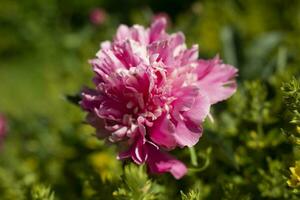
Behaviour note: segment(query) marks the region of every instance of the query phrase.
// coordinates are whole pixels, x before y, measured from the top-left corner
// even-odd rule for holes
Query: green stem
[[[198,166],[198,164],[196,152],[194,147],[190,147],[189,149],[190,153],[190,157],[192,165],[194,166]]]

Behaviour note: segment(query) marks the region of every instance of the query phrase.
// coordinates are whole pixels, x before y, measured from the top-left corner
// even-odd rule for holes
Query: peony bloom
[[[5,116],[0,115],[0,146],[1,144],[2,143],[7,131],[7,123],[5,118],[3,117]]]
[[[89,15],[90,21],[90,22],[95,25],[101,25],[105,22],[107,18],[107,14],[106,14],[105,10],[104,10],[100,8],[96,8],[92,10],[91,11]]]
[[[178,147],[192,147],[197,143],[202,134],[203,130],[201,125],[209,113],[211,105],[230,97],[236,91],[236,83],[234,79],[237,73],[237,69],[222,62],[218,57],[208,60],[198,59],[198,46],[186,47],[184,35],[180,32],[172,34],[166,33],[166,18],[158,18],[152,23],[150,29],[137,25],[130,27],[122,25],[118,28],[117,32],[112,42],[106,41],[102,43],[100,51],[96,54],[96,58],[90,61],[95,74],[93,81],[95,85],[95,89],[87,89],[83,91],[81,105],[84,110],[88,112],[87,121],[96,128],[98,137],[103,138],[108,142],[117,144],[121,149],[118,158],[123,159],[128,158],[139,164],[146,163],[150,172],[155,173],[170,172],[177,180],[187,173],[187,168],[183,163],[171,156],[166,152]]]

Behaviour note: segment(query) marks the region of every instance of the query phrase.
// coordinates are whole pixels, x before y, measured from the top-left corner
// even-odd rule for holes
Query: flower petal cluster
[[[192,147],[197,143],[202,134],[203,130],[201,125],[209,113],[211,105],[228,98],[236,91],[236,83],[234,79],[237,74],[237,69],[224,63],[217,57],[210,60],[198,59],[198,46],[194,45],[190,48],[186,47],[184,34],[180,32],[172,34],[166,33],[166,18],[157,18],[148,29],[138,25],[131,27],[123,25],[119,27],[113,41],[106,41],[101,44],[101,48],[94,59],[90,61],[95,75],[93,80],[95,89],[85,89],[82,94],[81,107],[88,112],[87,121],[96,128],[98,137],[102,138],[111,143],[116,143],[121,148],[118,159],[130,158],[137,164],[147,163],[150,172],[157,173],[170,172],[177,180],[187,173],[187,166],[166,152],[178,147]]]

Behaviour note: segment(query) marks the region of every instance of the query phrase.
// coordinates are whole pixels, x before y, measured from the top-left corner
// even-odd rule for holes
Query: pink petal
[[[122,41],[127,39],[130,38],[130,28],[129,30],[128,26],[122,24],[122,25],[119,26],[117,30],[116,35],[114,40],[117,41]]]
[[[92,64],[94,72],[103,78],[104,78],[108,75],[120,68],[124,68],[125,67],[119,59],[119,58],[116,57],[115,52],[110,49],[102,49],[96,54],[97,58],[98,59],[93,59],[89,62]]]
[[[111,134],[110,133],[109,131],[105,129],[105,121],[97,116],[95,115],[97,114],[92,113],[88,113],[87,117],[86,118],[87,123],[91,124],[92,126],[96,128],[96,135],[97,137],[103,139],[101,138],[105,138],[107,137]]]
[[[157,119],[154,123],[153,128],[152,126],[150,132],[149,130],[151,140],[156,143],[156,144],[161,145],[169,149],[175,148],[177,144],[173,134],[175,130],[175,128],[172,122],[167,118],[167,114],[163,114],[162,116]]]
[[[147,142],[148,151],[148,155],[149,153],[148,159],[146,162],[148,166],[151,173],[158,174],[168,172],[172,174],[176,179],[180,179],[181,178],[187,173],[187,169],[185,165],[181,162],[177,160],[170,155],[161,151],[152,145],[148,143]]]
[[[149,36],[148,31],[145,30],[143,26],[138,25],[134,25],[131,29],[131,38],[136,41],[141,43],[141,44],[145,45],[149,43]]]
[[[237,74],[237,69],[230,65],[224,64],[220,61],[218,57],[208,61],[202,60],[199,61],[196,71],[198,75],[198,86],[206,92],[210,100],[211,104],[214,104],[218,102],[226,99],[230,97],[236,90],[236,82],[232,80]]]
[[[198,57],[198,45],[193,45],[191,49],[187,49],[183,51],[181,55],[176,59],[180,60],[181,64],[181,66],[185,65],[192,62],[197,61]]]
[[[90,111],[88,112],[93,112],[94,108],[98,108],[100,106],[102,98],[101,97],[97,92],[98,91],[90,89],[85,88],[83,91],[81,95],[82,96],[82,100],[80,102],[81,107],[85,110]]]
[[[173,92],[173,96],[177,98],[172,104],[174,108],[175,109],[179,111],[185,111],[190,110],[193,105],[196,98],[199,94],[199,88],[195,86],[190,86],[182,87],[177,83],[172,87],[174,87]]]
[[[103,41],[103,43],[102,41],[100,45],[101,49],[110,49],[111,47],[111,42],[109,41]]]
[[[174,52],[176,48],[184,44],[185,39],[184,35],[180,32],[170,36],[170,37],[165,40],[160,40],[149,45],[148,48],[149,54],[152,55],[157,54],[158,56],[156,59],[157,63],[159,61],[161,61],[168,66],[172,66],[177,63],[174,63],[175,58],[174,56]]]
[[[154,22],[153,22],[151,26],[149,36],[150,34],[150,43],[151,43],[157,40],[162,38],[164,36],[165,32],[164,32],[166,28],[167,22],[166,18],[160,17],[161,18],[156,18]]]
[[[208,96],[204,92],[200,92],[193,103],[192,107],[188,111],[184,112],[183,116],[194,122],[196,124],[200,125],[200,123],[202,123],[209,113],[210,108],[210,104]]]
[[[186,146],[191,147],[195,145],[199,140],[199,139],[202,135],[202,129],[200,123],[199,125],[195,124],[190,121],[186,121],[186,122],[181,121],[177,124],[174,136],[179,146]]]
[[[127,158],[131,157],[131,158],[136,164],[140,164],[144,163],[147,159],[148,155],[147,150],[145,143],[145,139],[139,132],[137,137],[136,135],[136,137],[134,142],[131,146],[127,151],[119,153],[118,158],[121,159]]]
[[[123,65],[128,69],[131,67],[135,67],[141,62],[146,60],[146,47],[138,43],[132,39],[128,39],[122,43],[116,43],[114,47],[114,52],[115,56],[119,59],[122,64],[121,66]]]

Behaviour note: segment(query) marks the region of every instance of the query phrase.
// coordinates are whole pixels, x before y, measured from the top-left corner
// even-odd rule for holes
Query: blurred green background
[[[289,123],[293,116],[283,102],[282,83],[291,80],[293,76],[299,79],[300,69],[300,1],[296,0],[198,0],[166,0],[162,1],[148,0],[61,0],[0,0],[0,112],[6,116],[9,124],[9,129],[0,153],[0,199],[52,199],[50,190],[54,192],[56,199],[139,199],[134,194],[146,195],[143,199],[193,199],[179,192],[194,191],[198,199],[298,199],[299,193],[285,184],[289,177],[288,167],[293,165],[295,160],[299,159],[299,147],[290,143],[283,133],[283,129],[291,130],[291,134],[297,134],[297,126]],[[168,175],[153,178],[158,181],[150,184],[147,176],[136,168],[126,168],[128,173],[138,173],[136,180],[132,177],[127,177],[121,162],[115,160],[116,153],[113,147],[108,147],[94,137],[92,128],[84,124],[84,114],[79,108],[68,101],[68,95],[76,95],[84,85],[91,85],[92,72],[87,60],[94,57],[101,41],[111,39],[119,23],[148,25],[157,14],[167,16],[169,20],[169,32],[180,31],[185,33],[188,45],[195,43],[199,44],[201,58],[211,58],[218,53],[224,61],[239,68],[239,91],[229,102],[218,105],[213,111],[215,124],[207,122],[203,140],[196,147],[198,165],[193,159],[191,164],[189,150],[179,150],[177,155],[191,167],[204,166],[203,170],[193,172],[181,181],[175,181]],[[133,189],[134,181],[145,187],[144,193]],[[93,21],[90,16],[100,11],[100,21]]]

